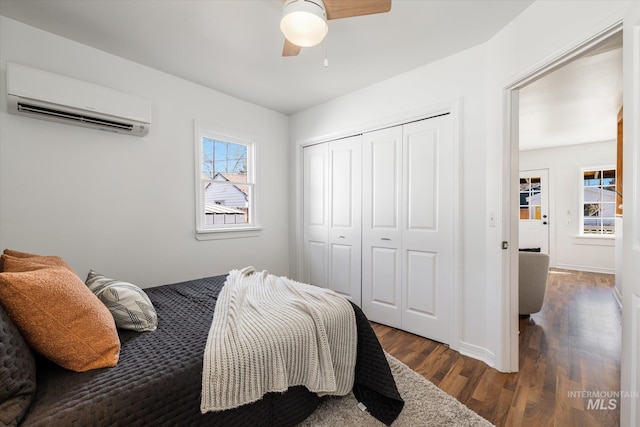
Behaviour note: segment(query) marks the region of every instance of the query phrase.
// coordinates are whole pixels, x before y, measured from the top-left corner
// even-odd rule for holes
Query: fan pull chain
[[[329,66],[328,55],[328,34],[325,38],[324,42],[325,46],[325,52],[324,67],[328,67]]]

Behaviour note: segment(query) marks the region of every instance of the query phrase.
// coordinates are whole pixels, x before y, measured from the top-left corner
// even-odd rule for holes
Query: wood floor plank
[[[482,362],[460,354],[447,346],[415,335],[379,324],[371,323],[385,350],[497,426],[558,426],[596,426],[601,427],[618,426],[620,421],[619,400],[589,398],[588,393],[608,393],[620,391],[621,313],[613,295],[614,275],[553,269],[550,273],[549,282],[542,311],[519,320],[519,372],[509,374],[499,372]]]

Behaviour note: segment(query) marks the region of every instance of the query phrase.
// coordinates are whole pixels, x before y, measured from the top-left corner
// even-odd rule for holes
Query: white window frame
[[[580,169],[579,194],[579,222],[578,238],[589,240],[592,239],[596,240],[603,239],[615,239],[616,230],[614,228],[614,233],[609,234],[595,233],[594,234],[588,233],[584,233],[584,194],[585,190],[584,181],[584,173],[587,172],[597,171],[614,170],[616,174],[616,181],[618,178],[618,172],[615,165],[606,165],[600,166],[584,167]],[[615,201],[614,203],[614,219],[615,217]]]
[[[256,149],[255,138],[251,135],[237,131],[229,130],[195,121],[194,126],[195,156],[195,180],[196,236],[198,240],[222,239],[257,236],[262,229],[258,221],[257,197],[256,168]],[[247,185],[251,188],[249,192],[249,222],[245,224],[205,224],[204,206],[205,202],[205,191],[203,187],[203,156],[202,141],[203,137],[247,146]]]

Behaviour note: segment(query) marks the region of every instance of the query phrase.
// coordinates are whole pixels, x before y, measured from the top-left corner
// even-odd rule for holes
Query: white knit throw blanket
[[[232,270],[218,298],[204,353],[201,405],[201,413],[233,408],[259,400],[266,392],[283,392],[292,386],[303,385],[317,394],[346,395],[353,387],[357,346],[357,336],[355,315],[349,302],[331,290],[296,282],[284,277],[279,277],[248,267],[242,270]]]

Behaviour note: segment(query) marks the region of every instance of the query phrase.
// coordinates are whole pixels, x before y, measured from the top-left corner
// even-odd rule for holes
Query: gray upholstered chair
[[[519,315],[529,315],[540,311],[542,307],[548,281],[549,263],[549,254],[533,252],[519,252]]]

